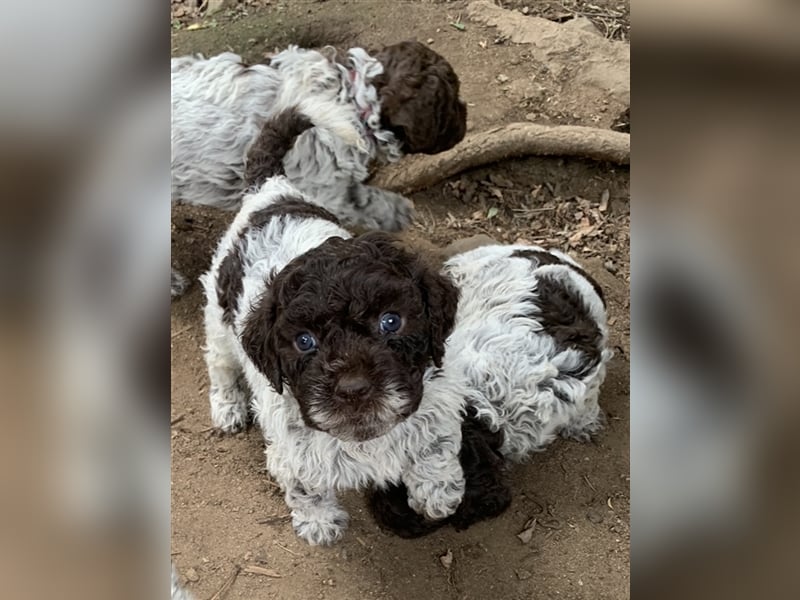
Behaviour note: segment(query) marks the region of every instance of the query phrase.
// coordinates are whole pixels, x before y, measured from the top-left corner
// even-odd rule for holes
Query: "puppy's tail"
[[[285,174],[283,163],[284,157],[293,147],[298,137],[307,130],[313,127],[320,132],[309,151],[314,152],[323,151],[317,145],[329,146],[333,137],[346,145],[354,147],[361,152],[368,152],[368,145],[357,125],[353,122],[351,110],[347,105],[334,101],[311,97],[287,106],[282,102],[276,102],[276,114],[263,125],[261,133],[248,152],[245,164],[245,181],[248,187],[258,187],[268,178]]]
[[[283,162],[284,156],[291,150],[299,136],[314,125],[310,119],[296,108],[292,106],[277,113],[264,124],[259,136],[250,148],[246,157],[244,177],[248,187],[254,187],[259,186],[269,178],[285,174]]]

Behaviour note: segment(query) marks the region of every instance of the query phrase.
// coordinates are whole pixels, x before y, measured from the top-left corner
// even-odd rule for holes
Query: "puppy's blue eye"
[[[393,333],[398,331],[402,325],[402,318],[396,313],[387,312],[380,316],[380,331],[383,333]]]
[[[312,334],[305,332],[296,336],[295,341],[295,345],[298,351],[303,352],[308,352],[316,348],[317,344],[316,338]]]

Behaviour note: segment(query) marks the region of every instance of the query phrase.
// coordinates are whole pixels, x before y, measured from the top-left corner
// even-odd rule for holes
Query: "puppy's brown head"
[[[459,97],[459,79],[448,62],[441,56],[423,44],[415,41],[408,41],[383,48],[374,55],[384,65],[384,72],[373,80],[381,101],[381,118],[384,127],[394,132],[403,143],[405,153],[419,153],[434,154],[451,148],[463,139],[466,131],[466,105]]]
[[[441,366],[445,341],[453,326],[459,292],[449,280],[397,245],[386,234],[372,233],[348,240],[333,238],[289,263],[276,277],[246,323],[241,338],[244,350],[280,394],[285,383],[297,400],[306,425],[346,441],[363,441],[383,435],[417,409],[422,398],[424,370],[432,363]]]

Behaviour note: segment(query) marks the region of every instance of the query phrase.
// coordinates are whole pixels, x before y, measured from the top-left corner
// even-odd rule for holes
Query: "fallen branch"
[[[471,134],[451,150],[435,155],[415,155],[381,169],[368,181],[371,185],[405,194],[423,189],[465,170],[507,159],[525,156],[567,156],[593,159],[627,165],[630,160],[630,135],[612,130],[580,126],[549,126],[531,123],[514,123]]]

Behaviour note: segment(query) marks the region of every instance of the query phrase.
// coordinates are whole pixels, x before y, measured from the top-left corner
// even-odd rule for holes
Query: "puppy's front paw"
[[[227,434],[239,432],[245,427],[248,418],[246,398],[244,391],[237,386],[222,388],[212,388],[210,392],[211,418],[213,426],[220,432]]]
[[[417,486],[409,497],[408,504],[415,512],[433,520],[445,519],[455,513],[464,495],[464,480],[460,482],[438,483],[424,483]]]
[[[414,218],[414,205],[410,200],[400,195],[396,195],[393,207],[393,213],[389,215],[383,224],[382,229],[395,232],[407,229],[410,225]]]
[[[338,542],[343,536],[347,528],[349,519],[348,515],[343,509],[338,509],[311,514],[306,511],[292,511],[292,524],[297,535],[311,545],[315,546],[319,545],[326,546]]]

